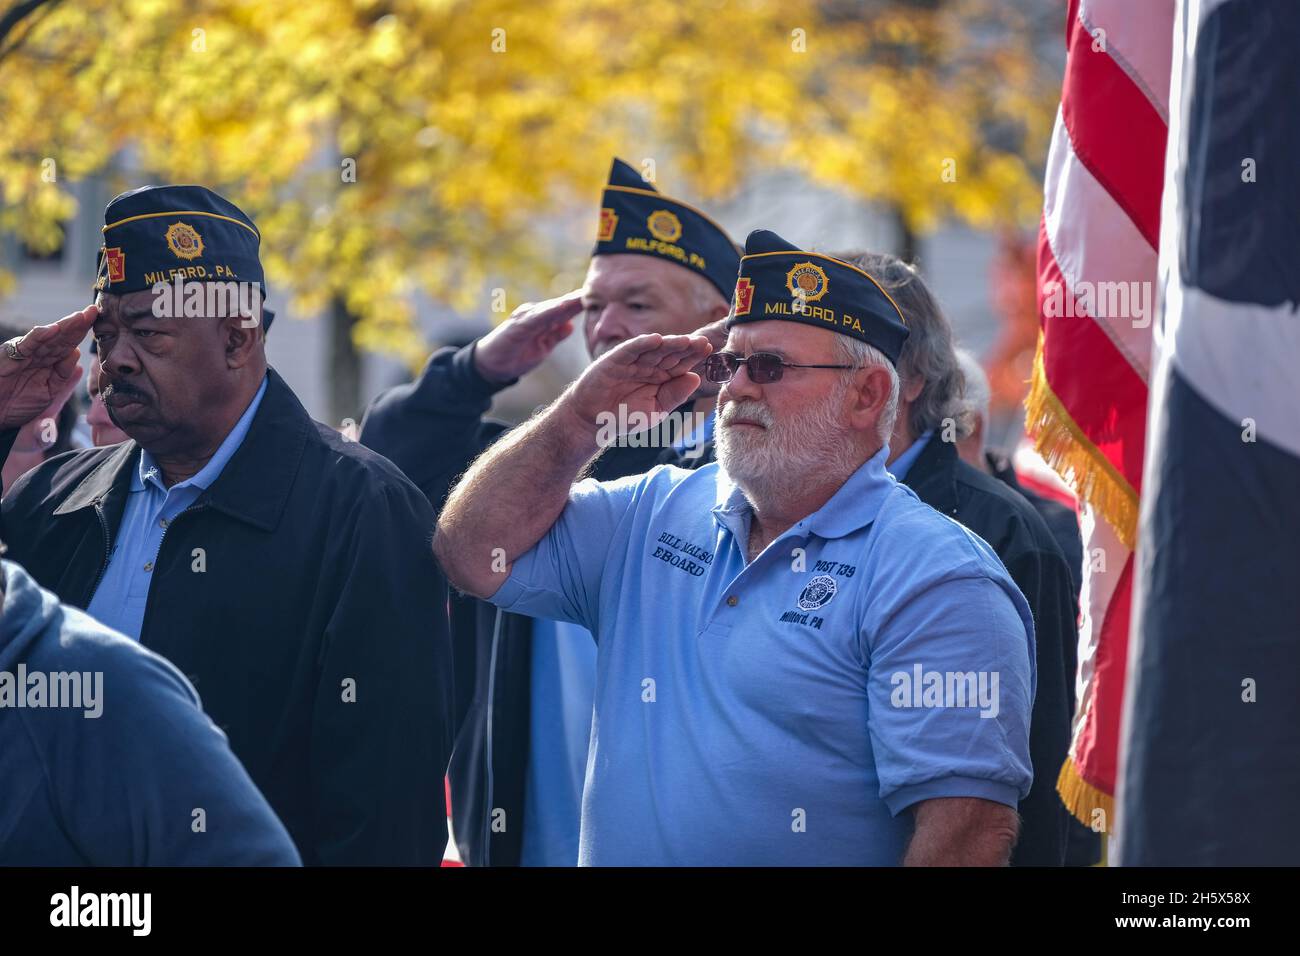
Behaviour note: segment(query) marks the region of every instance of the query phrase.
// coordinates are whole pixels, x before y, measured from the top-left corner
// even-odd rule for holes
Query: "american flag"
[[[1038,244],[1038,299],[1041,331],[1027,407],[1027,428],[1038,451],[1061,475],[1079,499],[1085,561],[1079,642],[1078,706],[1069,758],[1059,774],[1058,789],[1067,806],[1083,823],[1111,832],[1116,778],[1147,413],[1165,149],[1168,127],[1174,0],[1070,0],[1066,30],[1067,62],[1045,179],[1045,203]]]

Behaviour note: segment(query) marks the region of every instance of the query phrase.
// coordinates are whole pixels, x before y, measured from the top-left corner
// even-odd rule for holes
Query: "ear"
[[[227,367],[231,369],[242,368],[250,364],[262,349],[263,333],[260,316],[256,320],[238,315],[222,319],[222,335]]]
[[[879,367],[869,367],[860,372],[854,387],[850,391],[850,404],[847,410],[848,423],[856,431],[867,431],[873,434],[877,424],[888,402],[891,390],[890,374],[887,369]]]

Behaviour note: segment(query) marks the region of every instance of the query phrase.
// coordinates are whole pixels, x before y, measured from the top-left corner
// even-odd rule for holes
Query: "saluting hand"
[[[36,327],[23,336],[6,342],[0,352],[0,430],[20,427],[32,420],[53,404],[61,404],[71,393],[82,373],[79,363],[79,346],[98,316],[98,307],[91,305],[54,323]]]
[[[480,375],[489,381],[500,383],[518,378],[537,367],[574,328],[572,320],[581,310],[581,289],[538,303],[526,303],[518,307],[507,320],[479,340],[474,350],[475,366]]]
[[[561,399],[584,426],[599,429],[606,415],[614,415],[622,434],[624,423],[643,414],[648,427],[653,427],[691,395],[699,386],[702,377],[692,370],[713,350],[708,338],[701,335],[663,335],[655,333],[636,337],[607,352],[591,365]]]

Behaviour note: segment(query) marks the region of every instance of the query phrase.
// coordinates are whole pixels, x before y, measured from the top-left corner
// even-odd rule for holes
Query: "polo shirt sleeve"
[[[534,617],[573,622],[595,632],[601,581],[611,561],[621,563],[627,547],[631,513],[664,467],[660,466],[648,473],[605,482],[589,478],[572,485],[568,503],[558,520],[536,545],[514,562],[506,582],[487,600],[505,610]]]
[[[1022,596],[1010,584],[978,573],[944,578],[909,595],[876,627],[869,652],[869,727],[880,783],[880,796],[894,816],[920,801],[943,797],[975,797],[1016,807],[1033,783],[1028,736],[1033,698],[1032,621]]]

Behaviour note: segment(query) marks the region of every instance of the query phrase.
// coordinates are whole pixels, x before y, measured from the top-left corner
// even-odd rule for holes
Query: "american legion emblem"
[[[650,214],[647,220],[647,227],[655,238],[665,242],[676,242],[682,234],[682,226],[678,217],[669,210],[658,210]]]
[[[837,585],[835,579],[829,575],[817,575],[810,580],[801,593],[798,602],[799,610],[810,611],[818,609],[829,603],[837,592]]]
[[[201,237],[193,227],[183,222],[176,222],[168,227],[165,237],[169,249],[179,258],[190,260],[200,257],[203,252],[203,242]]]
[[[802,262],[795,265],[787,275],[787,288],[795,298],[808,302],[818,301],[828,292],[828,276],[822,268],[811,262]]]

